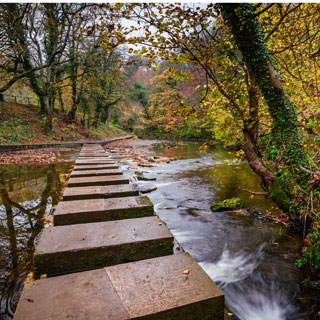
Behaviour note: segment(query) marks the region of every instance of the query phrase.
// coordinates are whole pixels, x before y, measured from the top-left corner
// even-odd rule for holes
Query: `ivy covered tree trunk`
[[[273,119],[273,137],[279,151],[282,151],[286,164],[299,170],[301,166],[306,167],[308,164],[308,160],[304,151],[298,128],[297,116],[294,105],[281,86],[281,82],[278,74],[274,66],[269,52],[265,44],[263,35],[259,25],[255,18],[255,9],[253,5],[248,3],[230,4],[220,4],[224,20],[229,24],[237,46],[241,51],[244,59],[249,70],[255,77],[260,90],[265,100],[268,105],[270,114]]]
[[[268,105],[270,114],[273,120],[272,137],[278,151],[278,155],[281,159],[286,168],[295,178],[301,186],[305,186],[310,175],[300,168],[309,168],[308,158],[304,150],[299,132],[298,125],[297,116],[294,105],[282,87],[280,79],[265,43],[259,24],[256,20],[255,13],[255,8],[252,4],[246,3],[225,3],[218,5],[224,19],[229,25],[236,44],[242,53],[243,58],[249,71],[254,77],[262,95]],[[282,208],[288,210],[287,206],[288,202],[284,197],[284,192],[279,189],[279,184],[275,185],[275,181],[273,181],[274,190],[271,191],[271,195]],[[282,185],[284,191],[288,194],[290,190],[286,190],[286,186]]]

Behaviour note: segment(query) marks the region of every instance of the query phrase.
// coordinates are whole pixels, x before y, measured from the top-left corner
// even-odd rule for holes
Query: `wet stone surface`
[[[121,170],[113,169],[106,170],[108,169],[100,170],[96,170],[92,169],[94,170],[76,170],[72,172],[70,176],[71,178],[78,177],[85,177],[98,176],[102,176],[113,175],[111,176],[117,175],[121,175],[123,174]]]
[[[58,204],[54,213],[54,226],[84,223],[106,221],[150,216],[154,214],[152,202],[145,196],[139,196],[137,197],[127,197],[123,198],[101,199],[83,200],[73,201],[63,201]]]
[[[103,158],[80,158],[82,159],[77,159],[75,162],[76,165],[84,165],[101,164],[114,164],[114,161],[110,160],[107,160]]]
[[[223,320],[224,299],[223,294],[191,256],[187,254],[178,254],[109,267],[102,269],[55,277],[33,282],[26,287],[20,300],[15,317],[16,320],[64,319],[68,318],[85,319],[103,319],[120,320],[137,318],[167,320],[167,319],[190,320],[208,319]]]
[[[123,185],[102,186],[76,187],[68,188],[64,191],[63,198],[64,201],[77,200],[93,199],[110,198],[123,197],[134,196],[138,196],[139,192],[137,188],[131,184],[127,184]]]
[[[35,277],[45,274],[48,276],[86,270],[133,261],[173,254],[173,236],[163,222],[156,216],[142,218],[104,222],[52,227],[44,230],[36,247],[34,262]]]
[[[92,164],[90,165],[75,165],[74,167],[74,171],[87,170],[99,170],[116,169],[120,167],[116,164]]]
[[[108,176],[102,176],[88,177],[70,178],[68,182],[68,187],[75,187],[94,186],[115,185],[120,184],[128,184],[129,182],[128,178],[127,178],[117,175],[113,176],[112,175]]]

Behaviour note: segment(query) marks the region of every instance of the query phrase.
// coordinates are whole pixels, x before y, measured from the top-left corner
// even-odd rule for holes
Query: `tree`
[[[116,7],[115,13],[128,19],[135,18],[139,21],[139,36],[134,35],[132,26],[123,29],[123,33],[131,44],[143,44],[139,55],[148,59],[150,65],[155,65],[157,55],[173,63],[196,63],[204,70],[210,86],[206,86],[206,95],[210,94],[208,87],[218,92],[220,101],[236,121],[240,121],[243,134],[243,148],[251,168],[260,176],[266,189],[279,206],[290,214],[293,219],[308,215],[313,222],[313,228],[309,234],[311,238],[319,234],[319,220],[315,211],[309,210],[310,198],[314,199],[313,207],[320,206],[319,201],[312,197],[306,198],[297,192],[298,189],[320,194],[315,183],[319,180],[315,165],[305,152],[299,130],[299,125],[294,103],[283,88],[282,81],[266,44],[259,20],[263,16],[267,16],[268,10],[273,10],[274,5],[231,4],[209,5],[203,8],[177,4],[130,4],[125,7]],[[260,120],[261,109],[272,127],[268,138],[276,153],[277,162],[266,165],[261,157]],[[279,14],[275,19],[274,27],[266,34],[266,39],[272,39],[288,16],[302,5],[279,5]],[[320,264],[317,251],[308,252],[311,261],[317,268]],[[318,56],[316,50],[312,56]],[[314,250],[320,250],[315,245]]]

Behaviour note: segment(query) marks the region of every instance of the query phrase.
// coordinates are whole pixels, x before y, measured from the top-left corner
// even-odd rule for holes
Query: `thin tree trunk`
[[[43,96],[43,101],[44,107],[46,114],[46,118],[45,131],[47,134],[51,133],[52,129],[52,112],[51,108],[49,104],[49,99],[48,95],[44,95],[46,96]]]

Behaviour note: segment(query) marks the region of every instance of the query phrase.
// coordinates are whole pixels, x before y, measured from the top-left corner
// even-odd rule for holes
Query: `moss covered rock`
[[[245,207],[241,199],[237,197],[233,197],[235,198],[226,199],[222,201],[216,203],[211,206],[211,210],[215,212],[226,211],[238,209]]]

